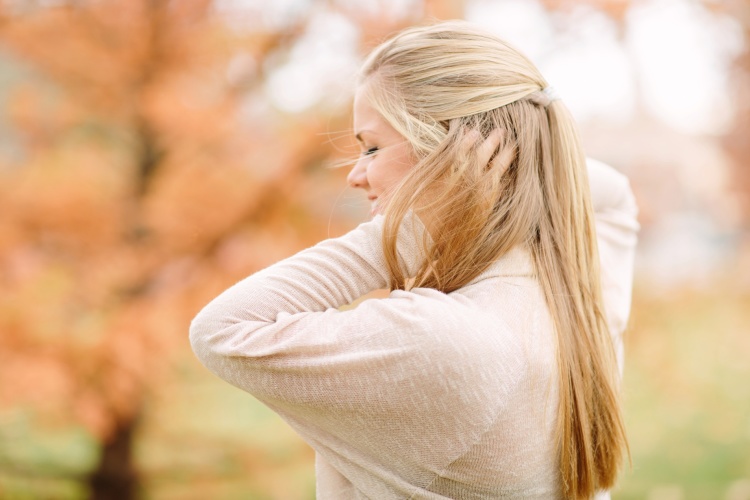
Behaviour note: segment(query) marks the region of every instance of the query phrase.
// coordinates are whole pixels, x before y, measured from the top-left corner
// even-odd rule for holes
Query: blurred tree
[[[0,3],[0,56],[28,70],[28,77],[11,90],[4,113],[22,154],[0,160],[0,268],[0,379],[13,382],[0,385],[0,412],[13,408],[27,408],[44,426],[84,426],[101,445],[97,464],[83,479],[93,499],[133,499],[140,485],[132,448],[141,420],[148,417],[148,394],[168,376],[173,355],[185,350],[188,322],[201,306],[233,281],[350,225],[351,221],[332,222],[320,215],[330,213],[331,196],[342,190],[344,173],[316,175],[328,157],[341,155],[341,141],[325,141],[331,130],[349,129],[349,110],[331,109],[289,116],[272,107],[264,90],[270,72],[283,63],[304,33],[311,11],[270,26],[258,8],[245,11],[241,24],[224,16],[211,0],[128,0],[44,2],[21,0]],[[368,48],[392,31],[425,17],[461,17],[463,1],[432,0],[402,17],[390,15],[387,5],[378,5],[376,21],[342,1],[316,4],[343,14],[360,30],[362,46]],[[21,474],[68,475],[65,463],[54,470],[16,468]]]
[[[270,24],[259,7],[227,20],[212,0],[18,0],[0,2],[0,57],[29,70],[23,82],[14,88],[0,113],[12,126],[20,155],[0,158],[0,380],[0,413],[12,408],[26,408],[47,426],[85,426],[102,448],[96,465],[82,478],[95,498],[133,498],[138,490],[138,469],[132,452],[140,424],[148,417],[149,394],[169,376],[173,357],[185,349],[188,322],[202,305],[235,280],[348,226],[353,221],[329,221],[331,201],[342,189],[344,171],[319,173],[327,158],[352,144],[350,139],[327,141],[331,131],[349,130],[348,113],[345,109],[316,109],[291,116],[273,108],[266,93],[270,75],[285,62],[306,31],[314,9]],[[358,28],[360,45],[365,50],[399,28],[429,18],[463,18],[464,0],[425,0],[396,16],[389,1],[368,2],[369,8],[341,0],[323,0],[306,4],[339,13]],[[750,225],[750,142],[750,47],[746,42],[734,65],[735,124],[724,141],[735,162],[733,187],[743,199],[743,224]],[[565,12],[583,4],[603,11],[622,26],[633,0],[540,0],[550,11]],[[703,5],[720,15],[731,15],[741,25],[746,41],[750,39],[750,5],[740,0],[721,2],[703,0]],[[59,463],[54,471],[5,463],[1,467],[22,474],[70,474],[69,464]]]
[[[5,218],[0,230],[0,261],[2,265],[0,300],[0,376],[5,382],[0,390],[0,408],[26,407],[55,425],[83,425],[102,443],[98,464],[86,479],[93,498],[133,498],[138,486],[132,446],[150,386],[161,383],[173,353],[185,346],[189,319],[213,294],[247,272],[322,236],[320,224],[308,226],[309,216],[294,197],[304,173],[330,153],[330,145],[321,145],[322,122],[300,117],[292,121],[269,109],[263,121],[242,120],[240,104],[259,99],[263,62],[271,54],[285,51],[302,30],[304,20],[276,30],[255,29],[240,33],[228,29],[206,0],[112,0],[104,2],[16,2],[0,4],[0,44],[20,64],[29,66],[35,76],[13,90],[6,112],[22,143],[23,159],[0,164],[0,210]],[[288,238],[278,238],[272,251],[251,245],[277,219],[291,220],[296,230]],[[252,62],[251,68],[229,81],[223,76],[238,53]]]
[[[726,147],[733,161],[734,168],[733,173],[732,186],[740,201],[740,208],[741,228],[745,234],[750,233],[750,167],[750,140],[750,78],[750,3],[740,0],[718,3],[706,1],[709,5],[736,20],[741,29],[744,42],[742,49],[734,60],[733,69],[731,80],[733,85],[731,90],[735,109],[735,116],[733,124],[724,141]]]
[[[631,0],[540,0],[540,2],[547,10],[552,11],[569,12],[584,6],[592,7],[605,13],[618,22],[624,21],[627,10],[635,3]]]
[[[725,16],[734,20],[739,27],[744,42],[732,65],[730,75],[732,100],[734,104],[732,125],[722,141],[732,160],[733,168],[730,174],[731,195],[736,196],[739,202],[738,219],[741,230],[746,233],[750,230],[750,171],[747,167],[750,162],[750,143],[747,139],[750,135],[750,42],[750,3],[743,0],[731,0],[719,2],[714,0],[701,0],[701,4],[709,15]],[[631,0],[539,0],[551,12],[570,13],[583,6],[591,7],[606,14],[618,24],[621,36],[630,8],[641,3]],[[641,106],[640,100],[637,95],[636,105]]]
[[[465,0],[424,0],[424,16],[428,19],[441,19],[445,20],[450,19],[463,19],[465,12]]]

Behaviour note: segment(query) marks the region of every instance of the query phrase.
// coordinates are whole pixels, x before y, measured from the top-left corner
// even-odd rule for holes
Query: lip
[[[368,196],[368,201],[369,199],[372,203],[370,213],[372,217],[378,213],[378,209],[377,196]]]

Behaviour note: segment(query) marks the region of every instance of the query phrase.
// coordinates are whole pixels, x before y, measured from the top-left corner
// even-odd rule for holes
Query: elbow
[[[247,387],[247,381],[243,379],[237,379],[237,375],[242,371],[238,369],[236,354],[231,349],[231,337],[227,338],[226,328],[221,328],[220,324],[211,315],[207,315],[201,312],[191,322],[189,328],[189,341],[193,352],[198,361],[210,372],[216,376],[228,382],[243,388]]]
[[[210,339],[215,335],[215,329],[210,318],[201,311],[191,322],[189,328],[189,340],[192,351],[201,362],[206,365],[213,352],[213,344]]]
[[[201,363],[210,368],[228,358],[241,358],[248,359],[264,355],[257,352],[264,350],[258,345],[261,335],[256,335],[263,325],[248,321],[241,321],[220,315],[206,313],[204,309],[192,321],[189,328],[189,342],[194,353]]]
[[[629,223],[629,228],[633,235],[634,240],[637,239],[637,235],[640,230],[640,224],[638,220],[639,212],[638,204],[627,177],[624,181],[625,183],[623,199],[621,205],[623,211],[626,215],[627,219],[626,225]]]
[[[637,217],[639,211],[636,198],[629,180],[627,177],[623,176],[622,183],[623,185],[621,190],[623,194],[621,203],[620,204],[626,211],[630,212],[633,217]]]

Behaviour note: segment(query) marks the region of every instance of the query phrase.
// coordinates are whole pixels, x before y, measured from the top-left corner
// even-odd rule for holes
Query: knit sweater
[[[449,294],[425,288],[391,292],[386,298],[365,300],[352,310],[338,310],[369,292],[387,286],[388,275],[381,244],[383,216],[377,216],[343,236],[321,242],[240,281],[213,300],[194,318],[189,335],[194,352],[205,366],[220,377],[256,397],[286,420],[316,452],[317,497],[321,499],[434,499],[559,498],[562,494],[554,435],[558,401],[556,351],[552,321],[528,249],[519,246],[503,256],[465,286]],[[621,359],[621,337],[629,312],[633,257],[637,231],[636,206],[626,178],[600,162],[589,161],[589,174],[595,211],[607,318]],[[419,248],[424,228],[413,215],[401,224],[397,252],[412,273],[421,261]]]

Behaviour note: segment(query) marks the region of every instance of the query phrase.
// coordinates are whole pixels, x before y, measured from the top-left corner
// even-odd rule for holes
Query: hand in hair
[[[482,136],[481,132],[476,129],[472,129],[464,136],[462,153],[465,155],[471,154],[473,149],[476,155],[479,165],[487,165],[488,170],[494,168],[499,170],[503,173],[508,169],[515,155],[515,149],[505,144],[505,130],[497,128],[492,130],[484,140],[480,143]]]

